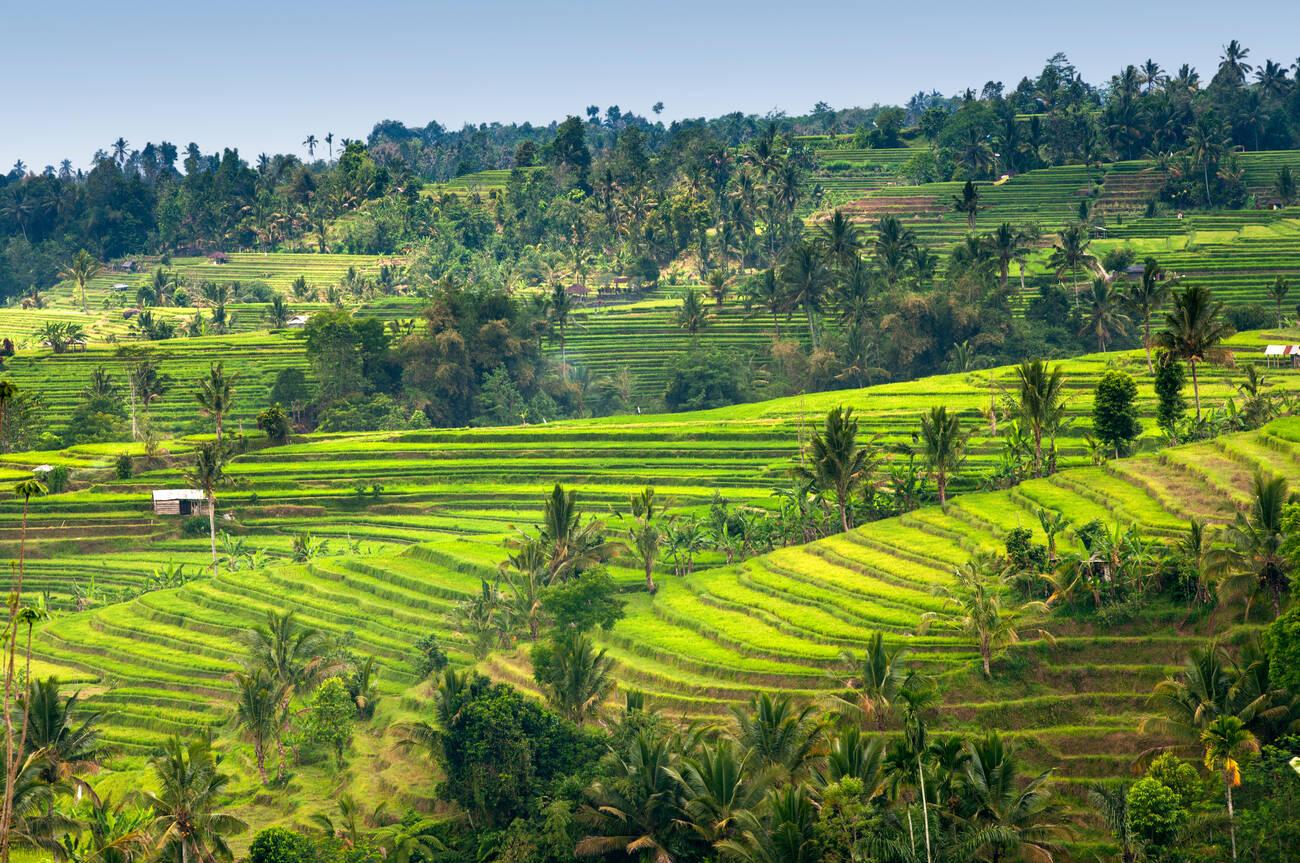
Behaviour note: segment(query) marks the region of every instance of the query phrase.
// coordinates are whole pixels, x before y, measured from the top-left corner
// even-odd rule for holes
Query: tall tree
[[[957,212],[964,214],[967,220],[968,230],[974,231],[977,214],[981,208],[979,191],[972,180],[967,180],[960,195],[954,196],[953,201],[953,209]]]
[[[966,437],[962,432],[958,413],[949,413],[946,406],[932,406],[930,413],[921,415],[921,437],[924,457],[935,483],[941,505],[945,505],[948,481],[959,469],[964,460]]]
[[[219,807],[228,794],[229,776],[220,771],[220,760],[206,737],[199,736],[186,745],[176,738],[169,739],[162,753],[151,761],[159,790],[142,792],[142,797],[155,811],[154,825],[160,849],[166,858],[186,863],[208,861],[228,861],[234,858],[226,838],[245,829],[244,822]]]
[[[280,721],[280,715],[284,698],[283,684],[278,682],[263,667],[235,673],[236,692],[235,722],[245,739],[252,743],[258,772],[262,785],[266,785],[268,781],[265,764],[267,748],[274,738]]]
[[[1136,315],[1141,324],[1148,369],[1148,373],[1153,373],[1151,322],[1156,313],[1164,306],[1177,279],[1167,275],[1154,257],[1146,259],[1140,279],[1128,289],[1126,295],[1127,303]]]
[[[86,249],[81,249],[76,254],[66,268],[59,277],[73,282],[78,293],[83,314],[88,313],[87,296],[86,290],[88,282],[102,269],[100,264]]]
[[[795,242],[787,254],[780,271],[781,282],[786,289],[786,296],[791,306],[802,307],[806,314],[811,346],[816,349],[818,343],[817,316],[820,312],[827,292],[832,283],[832,275],[824,258],[813,243],[806,241]]]
[[[209,518],[212,574],[214,578],[218,576],[218,559],[216,545],[215,514],[217,502],[216,490],[230,481],[225,469],[230,455],[223,445],[213,442],[203,442],[196,447],[194,462],[185,475],[187,480],[202,491],[207,505]]]
[[[197,381],[196,399],[202,415],[213,418],[215,422],[216,443],[220,448],[223,438],[223,420],[233,405],[234,393],[234,383],[238,380],[236,375],[227,375],[224,371],[224,363],[220,362],[210,365],[208,376]]]
[[[809,464],[796,467],[793,474],[818,490],[834,497],[840,516],[841,529],[846,532],[852,528],[851,506],[853,494],[870,480],[878,462],[873,448],[860,446],[857,440],[859,426],[850,407],[839,406],[828,412],[823,430],[813,432]]]
[[[1042,477],[1044,468],[1043,449],[1043,438],[1053,438],[1065,417],[1065,379],[1061,366],[1049,367],[1043,360],[1022,362],[1016,369],[1016,381],[1018,392],[1017,411],[1022,422],[1031,433],[1034,443],[1034,474]]]
[[[1221,344],[1231,334],[1231,327],[1223,318],[1224,303],[1215,300],[1211,291],[1203,286],[1195,285],[1175,293],[1173,309],[1167,315],[1165,327],[1156,337],[1156,343],[1179,359],[1188,363],[1191,373],[1197,422],[1202,417],[1199,393],[1198,364],[1205,362],[1217,362],[1227,357],[1229,352]]]
[[[1284,321],[1282,311],[1282,304],[1289,293],[1290,286],[1287,278],[1283,276],[1277,276],[1274,282],[1269,287],[1267,291],[1269,298],[1273,300],[1275,304],[1276,320],[1276,326],[1280,328],[1284,325]]]
[[[1048,266],[1055,270],[1059,279],[1067,270],[1071,273],[1075,302],[1077,306],[1079,294],[1078,271],[1095,260],[1088,250],[1091,242],[1085,226],[1078,224],[1067,226],[1060,232],[1059,241],[1053,249],[1048,261]]]
[[[1275,617],[1281,614],[1283,594],[1289,591],[1291,564],[1282,547],[1286,538],[1283,521],[1284,510],[1291,498],[1286,477],[1257,471],[1253,477],[1249,513],[1237,512],[1234,521],[1227,529],[1228,546],[1214,552],[1214,568],[1223,573],[1225,594],[1245,597],[1247,618],[1256,595],[1264,591],[1271,601]]]
[[[1258,750],[1258,743],[1239,718],[1231,716],[1221,716],[1211,721],[1201,733],[1201,741],[1205,752],[1204,761],[1206,768],[1212,772],[1220,771],[1224,781],[1232,860],[1237,861],[1237,847],[1235,837],[1235,817],[1233,797],[1233,788],[1240,785],[1239,758],[1246,752]]]

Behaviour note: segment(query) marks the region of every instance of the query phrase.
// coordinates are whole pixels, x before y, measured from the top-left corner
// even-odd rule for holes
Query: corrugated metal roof
[[[205,500],[204,494],[201,490],[193,489],[166,489],[164,490],[154,490],[152,493],[154,501],[167,500]]]

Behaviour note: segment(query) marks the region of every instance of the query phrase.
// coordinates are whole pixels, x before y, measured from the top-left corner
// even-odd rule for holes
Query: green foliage
[[[1131,786],[1127,794],[1128,816],[1132,829],[1147,845],[1162,848],[1172,843],[1188,820],[1189,814],[1176,792],[1150,776],[1140,779]]]
[[[607,571],[597,567],[561,583],[547,587],[541,594],[542,608],[558,629],[571,629],[582,633],[598,627],[609,631],[619,619],[623,619],[625,602],[619,598],[617,586]]]
[[[1186,415],[1187,403],[1182,393],[1186,378],[1184,367],[1178,359],[1168,352],[1161,352],[1155,364],[1154,388],[1157,396],[1157,424],[1171,440],[1177,440],[1178,430]]]
[[[1270,680],[1274,686],[1287,690],[1300,696],[1300,603],[1293,601],[1284,613],[1273,621],[1266,630],[1263,641],[1267,651]],[[1297,536],[1295,529],[1300,522],[1300,506],[1292,505],[1287,508],[1288,537]]]
[[[674,361],[669,371],[664,396],[665,405],[672,411],[702,410],[735,404],[745,400],[745,385],[742,365],[716,348],[702,348],[696,347]]]
[[[194,538],[207,536],[209,532],[209,519],[205,516],[194,515],[185,518],[181,525],[181,535],[188,538]]]
[[[613,660],[607,657],[605,649],[598,649],[584,632],[572,629],[560,629],[548,640],[537,643],[532,649],[531,656],[535,680],[541,685],[551,705],[567,718],[577,723],[598,715],[604,701],[614,689]]]
[[[440,644],[439,637],[432,632],[421,637],[414,645],[417,654],[413,662],[416,673],[421,679],[425,679],[434,674],[440,674],[447,666],[449,661]]]
[[[440,713],[450,717],[443,734],[441,747],[448,795],[470,812],[476,823],[497,828],[533,813],[556,781],[584,770],[600,756],[603,747],[598,737],[578,730],[575,726],[510,687],[476,675],[456,698],[455,704],[440,704]]]
[[[249,847],[247,863],[314,863],[318,859],[315,846],[309,839],[301,834],[282,827],[271,827],[258,832]]]
[[[356,711],[356,706],[343,680],[338,677],[331,677],[322,682],[313,694],[306,720],[307,738],[314,743],[325,746],[334,754],[336,765],[341,769],[344,765],[344,755],[351,742]]]
[[[278,445],[286,443],[291,431],[290,418],[278,402],[257,415],[257,426],[259,430],[265,432],[269,441]]]
[[[130,455],[123,453],[116,457],[114,461],[114,473],[117,479],[124,480],[131,478],[134,472],[134,461]]]
[[[1141,432],[1141,425],[1136,404],[1137,386],[1133,378],[1124,372],[1112,369],[1103,374],[1096,388],[1093,411],[1093,429],[1098,439],[1105,444],[1115,457],[1126,455]]]

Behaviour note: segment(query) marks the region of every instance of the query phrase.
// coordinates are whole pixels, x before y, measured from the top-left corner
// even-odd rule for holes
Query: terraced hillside
[[[739,506],[771,507],[810,424],[840,402],[857,407],[866,431],[893,447],[909,444],[919,413],[939,401],[961,412],[975,432],[968,467],[972,477],[989,466],[999,451],[980,415],[1010,374],[1000,370],[679,415],[622,417],[535,427],[325,436],[246,454],[231,466],[236,485],[221,491],[222,529],[269,553],[273,565],[141,594],[155,569],[172,562],[197,573],[206,559],[206,537],[182,538],[177,520],[153,516],[148,491],[183,484],[177,465],[113,481],[107,469],[121,444],[3,457],[10,480],[35,463],[66,462],[88,487],[32,501],[28,581],[61,613],[38,636],[42,659],[103,685],[111,738],[137,749],[190,722],[219,722],[233,662],[229,637],[267,608],[291,605],[320,627],[353,636],[355,649],[381,659],[386,690],[395,695],[414,682],[404,662],[413,641],[432,626],[463,660],[465,640],[446,612],[495,570],[505,537],[535,520],[543,493],[557,480],[578,489],[588,511],[605,514],[649,483],[677,510],[703,511],[718,491]],[[1271,460],[1287,471],[1300,425],[1291,420],[1262,433],[1099,468],[1084,467],[1009,491],[965,494],[944,510],[927,509],[816,544],[720,569],[717,554],[700,561],[708,569],[682,581],[660,574],[666,586],[653,603],[636,594],[630,616],[608,637],[626,683],[643,686],[671,710],[712,716],[756,684],[810,690],[830,685],[824,674],[842,648],[855,646],[874,625],[901,637],[936,600],[926,592],[974,548],[997,545],[1007,528],[1034,523],[1033,507],[1059,509],[1075,520],[1134,521],[1160,537],[1174,533],[1188,514],[1223,517],[1254,462]],[[1067,671],[1053,672],[1018,698],[1047,697],[1073,679],[1080,688],[1070,700],[1044,702],[1044,710],[1087,705],[1086,691],[1115,695],[1126,674],[1144,688],[1185,645],[1164,636],[1094,644],[1081,632],[1051,654]],[[941,631],[914,642],[920,660],[948,670],[961,685],[947,688],[978,717],[998,715],[966,673],[969,650]],[[1114,357],[1095,356],[1068,363],[1075,414],[1086,414],[1092,382]],[[298,565],[287,562],[291,536],[300,531],[330,540],[333,554]],[[1,501],[0,554],[16,552],[18,503]],[[1061,442],[1062,464],[1087,464],[1080,421]],[[1202,396],[1211,403],[1232,391],[1230,373],[1206,370]],[[519,658],[502,654],[489,662],[497,675],[523,681]],[[1097,742],[1132,718],[1130,709],[1082,737]],[[1099,687],[1072,649],[1103,665]],[[1278,386],[1300,390],[1298,377],[1283,373]],[[1140,372],[1140,354],[1119,359]],[[1150,389],[1143,382],[1144,411],[1150,416]],[[638,574],[617,570],[631,586]]]

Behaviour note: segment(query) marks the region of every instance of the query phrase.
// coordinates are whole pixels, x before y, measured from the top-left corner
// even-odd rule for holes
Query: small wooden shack
[[[208,503],[202,491],[197,489],[166,489],[152,491],[154,514],[161,515],[175,515],[184,516],[208,514]]]

